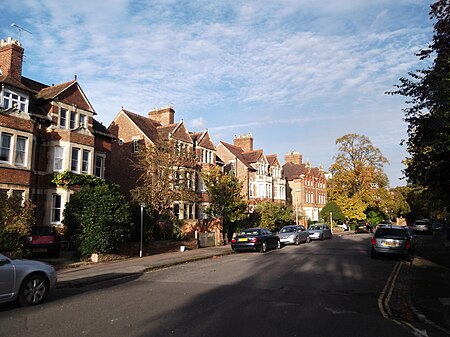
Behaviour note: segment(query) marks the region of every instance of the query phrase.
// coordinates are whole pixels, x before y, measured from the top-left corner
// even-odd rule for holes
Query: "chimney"
[[[20,42],[9,37],[5,40],[0,40],[0,65],[1,75],[10,77],[20,82],[22,75],[22,65],[24,49],[21,46]]]
[[[253,138],[251,133],[244,135],[238,135],[234,137],[234,145],[243,149],[244,152],[251,151],[253,151]]]
[[[165,106],[167,107],[159,108],[155,108],[151,111],[148,114],[150,119],[154,120],[158,122],[163,126],[174,124],[174,117],[175,111],[172,106]]]
[[[302,164],[302,155],[300,152],[294,151],[292,151],[285,154],[285,162],[288,163],[292,163],[298,165]]]

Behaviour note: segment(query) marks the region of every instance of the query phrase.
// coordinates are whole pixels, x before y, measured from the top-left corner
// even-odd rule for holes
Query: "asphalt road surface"
[[[412,332],[383,316],[379,307],[379,299],[398,260],[384,259],[370,260],[367,250],[370,242],[370,235],[361,234],[338,237],[329,240],[296,246],[289,246],[263,254],[259,253],[239,253],[150,272],[143,275],[77,288],[55,289],[44,305],[24,309],[13,304],[0,305],[0,336],[49,336],[53,337],[86,336],[184,336],[312,336],[317,337],[362,336],[413,336]]]

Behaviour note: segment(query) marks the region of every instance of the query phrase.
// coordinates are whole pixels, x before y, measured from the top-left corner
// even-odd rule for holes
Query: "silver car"
[[[37,261],[21,259],[12,259],[0,254],[0,303],[15,301],[17,300],[22,306],[28,306],[40,304],[45,300],[50,290],[56,286],[57,278],[56,271],[51,265]]]
[[[278,233],[278,237],[280,238],[280,242],[283,244],[293,244],[298,245],[301,243],[305,242],[309,243],[311,240],[308,231],[302,226],[292,225],[290,226],[284,226]]]
[[[315,224],[310,226],[309,226],[308,230],[309,234],[309,237],[314,240],[323,240],[328,238],[331,239],[332,237],[332,233],[330,227],[326,224]]]
[[[429,221],[425,219],[423,220],[417,220],[413,223],[412,228],[413,229],[415,233],[424,233],[430,235],[431,235],[433,230],[430,221]]]

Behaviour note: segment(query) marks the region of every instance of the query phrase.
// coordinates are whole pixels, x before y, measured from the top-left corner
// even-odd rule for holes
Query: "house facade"
[[[64,206],[69,200],[72,192],[57,186],[50,182],[54,173],[68,170],[81,174],[92,174],[102,178],[109,178],[108,166],[110,161],[110,151],[113,138],[106,128],[94,119],[96,113],[76,79],[62,84],[49,86],[22,76],[22,65],[24,50],[19,41],[8,38],[0,43],[0,193],[7,197],[14,196],[21,200],[31,199],[36,206],[36,224],[61,226]]]
[[[266,156],[262,150],[253,150],[253,138],[251,134],[242,135],[236,136],[232,144],[221,141],[217,146],[217,153],[225,165],[224,167],[225,171],[232,172],[243,184],[242,195],[249,202],[250,212],[256,204],[265,201],[274,201],[282,203],[286,203],[286,181],[283,176],[283,169],[276,155],[272,155]]]
[[[173,204],[173,212],[178,219],[194,223],[207,217],[203,212],[209,201],[200,172],[212,168],[216,165],[216,149],[207,131],[201,132],[189,132],[182,121],[175,123],[174,119],[175,111],[172,107],[168,106],[163,108],[156,108],[149,112],[147,117],[140,115],[122,108],[109,126],[108,130],[118,141],[113,144],[112,151],[113,160],[111,164],[112,180],[120,185],[123,193],[131,200],[130,190],[134,189],[137,185],[140,174],[137,170],[133,170],[132,163],[136,162],[139,145],[154,144],[157,138],[176,141],[179,152],[188,151],[195,154],[197,167],[193,168],[183,168],[183,173],[187,178],[187,187],[196,192],[197,197],[195,202],[186,202],[182,200]]]
[[[301,217],[314,221],[320,221],[320,212],[327,202],[327,181],[325,173],[322,166],[316,167],[312,167],[310,162],[303,163],[301,152],[292,151],[285,155],[285,165],[283,165],[284,173],[288,184],[287,191],[287,201],[292,207],[297,216],[297,220]]]

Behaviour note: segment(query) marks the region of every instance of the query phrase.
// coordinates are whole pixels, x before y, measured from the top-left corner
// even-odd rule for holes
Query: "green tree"
[[[410,186],[399,186],[401,187],[396,187],[390,190],[392,197],[392,207],[388,210],[388,214],[392,217],[402,218],[407,216],[411,212],[411,208],[407,198],[411,190]]]
[[[235,228],[237,222],[247,217],[247,204],[241,195],[242,187],[242,183],[234,176],[222,173],[217,169],[207,171],[203,171],[202,175],[204,182],[205,188],[210,198],[210,205],[205,209],[205,213],[212,217],[221,217],[223,222],[224,236],[226,232],[230,238]]]
[[[410,184],[435,191],[445,203],[446,207],[449,208],[450,202],[450,180],[448,176],[448,169],[450,165],[450,0],[438,0],[431,6],[430,19],[435,20],[433,39],[429,46],[416,54],[421,60],[434,58],[431,66],[425,69],[410,72],[408,77],[400,78],[400,84],[396,85],[397,90],[387,93],[400,95],[410,98],[405,102],[409,105],[404,109],[405,115],[405,120],[408,124],[408,138],[405,143],[410,156],[405,160],[406,168],[404,172]]]
[[[126,241],[130,233],[132,228],[130,208],[126,201],[124,196],[120,193],[119,186],[115,184],[110,184],[98,178],[98,182],[96,186],[89,185],[83,186],[80,190],[71,196],[70,202],[66,204],[63,223],[67,227],[68,233],[75,235],[75,239],[80,253],[83,258],[89,257],[93,253],[110,253],[115,251],[119,248],[120,244]]]
[[[361,220],[365,219],[364,210],[370,206],[381,208],[386,207],[383,203],[389,199],[386,197],[387,193],[388,179],[383,170],[383,166],[388,162],[379,149],[373,145],[371,141],[366,136],[355,134],[347,134],[335,141],[338,146],[338,154],[334,157],[335,161],[330,168],[333,178],[329,181],[328,188],[329,199],[335,201],[341,209],[347,220]]]
[[[329,219],[330,213],[331,211],[332,216],[332,220],[335,222],[342,223],[346,221],[345,216],[338,205],[335,200],[331,200],[327,202],[327,203],[322,209],[320,213],[321,218],[327,221]]]
[[[29,198],[22,203],[22,200],[14,197],[8,197],[0,196],[0,251],[14,251],[19,254],[23,254],[25,248],[24,246],[26,238],[30,233],[31,229],[30,227],[35,224],[35,206]]]
[[[135,167],[141,174],[138,182],[139,186],[130,191],[134,200],[138,203],[145,203],[153,221],[155,236],[162,238],[163,233],[167,232],[167,226],[171,226],[174,232],[176,232],[176,220],[173,213],[173,208],[174,204],[182,202],[191,203],[195,201],[196,162],[192,148],[186,147],[182,149],[176,141],[159,138],[153,142],[139,148]]]
[[[258,215],[259,221],[260,226],[267,228],[272,231],[277,231],[283,226],[291,224],[293,222],[292,213],[293,215],[292,209],[284,205],[279,204],[274,202],[262,202],[256,205],[255,211]]]

